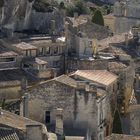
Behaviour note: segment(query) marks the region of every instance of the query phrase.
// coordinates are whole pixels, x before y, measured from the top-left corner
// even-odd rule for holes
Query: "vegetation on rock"
[[[52,5],[48,2],[40,0],[36,0],[33,5],[33,8],[38,12],[52,12],[53,10],[53,6],[50,6]]]

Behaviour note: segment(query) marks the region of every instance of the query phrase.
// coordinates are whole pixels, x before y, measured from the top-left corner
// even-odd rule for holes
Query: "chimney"
[[[55,20],[51,20],[51,24],[50,31],[51,35],[55,35],[55,30],[56,26],[55,28],[56,24]]]
[[[26,134],[27,140],[43,140],[43,130],[41,129],[43,129],[42,126],[43,125],[36,124],[32,124],[30,125],[26,125]]]
[[[56,124],[55,133],[61,136],[63,135],[63,109],[59,108],[57,108],[56,113]]]
[[[126,49],[128,46],[128,42],[129,40],[127,32],[125,35],[125,41]]]
[[[29,100],[29,94],[27,93],[26,92],[22,98],[23,100],[23,117],[27,117],[28,119],[29,114],[28,110]]]
[[[78,13],[76,11],[74,14],[74,19],[77,19],[78,17]]]
[[[23,77],[21,81],[21,87],[24,91],[26,89],[28,85],[28,81],[27,81],[26,77]]]

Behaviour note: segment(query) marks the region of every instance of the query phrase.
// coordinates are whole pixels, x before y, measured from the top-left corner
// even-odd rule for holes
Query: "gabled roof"
[[[62,83],[69,86],[74,87],[76,88],[77,86],[77,82],[73,79],[66,75],[62,75],[53,79],[56,81]]]
[[[38,48],[30,44],[23,42],[20,43],[15,46],[19,49],[24,50],[29,50],[36,49]]]
[[[19,138],[16,133],[13,129],[0,127],[0,140],[19,140]]]
[[[80,77],[96,83],[100,84],[104,86],[107,86],[114,82],[116,79],[117,81],[118,76],[106,70],[77,70],[75,73],[71,74],[71,76],[76,75]]]

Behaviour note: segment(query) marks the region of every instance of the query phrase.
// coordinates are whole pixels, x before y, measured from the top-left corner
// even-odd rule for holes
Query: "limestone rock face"
[[[57,26],[60,31],[63,25],[63,19],[60,12],[55,8],[50,5],[50,1],[48,0],[0,0],[0,28],[6,30],[16,31],[31,30],[36,30],[40,32],[47,33],[50,27],[49,28],[51,19],[56,21],[56,28]]]

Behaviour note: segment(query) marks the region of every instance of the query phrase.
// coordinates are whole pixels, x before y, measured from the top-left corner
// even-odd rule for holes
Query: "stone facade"
[[[130,121],[130,134],[132,135],[139,136],[140,134],[140,126],[139,124],[140,118],[139,119],[140,114],[140,110],[139,112],[140,106],[138,104],[136,105],[130,105],[129,111]]]
[[[1,118],[0,123],[0,127],[2,127],[4,129],[9,129],[14,130],[14,132],[18,135],[16,136],[20,138],[18,139],[24,140],[28,139],[29,140],[55,140],[57,139],[53,139],[51,136],[50,137],[48,132],[46,126],[38,122],[15,114],[1,109],[0,116]],[[6,134],[5,135],[6,137]]]
[[[39,121],[46,124],[50,130],[54,131],[55,122],[56,118],[56,108],[63,108],[64,112],[64,118],[63,116],[64,124],[64,134],[67,135],[76,135],[83,136],[87,137],[88,140],[92,137],[92,138],[100,140],[104,139],[104,135],[108,135],[107,123],[108,125],[107,118],[107,112],[108,112],[106,95],[103,93],[106,92],[102,90],[92,91],[86,91],[86,87],[81,89],[80,87],[77,89],[71,85],[67,85],[64,83],[59,82],[59,77],[57,82],[55,79],[44,83],[27,91],[26,92],[30,94],[29,105],[29,118],[31,118]],[[47,120],[46,113],[49,113],[50,117],[48,123]],[[99,92],[101,95],[97,96]]]
[[[140,5],[139,7],[140,3],[138,1],[134,0],[130,1],[128,1],[116,2],[114,6],[114,16],[116,17],[115,26],[115,32],[118,33],[127,32],[134,26],[136,26],[140,24],[140,17],[138,13],[140,12]]]

